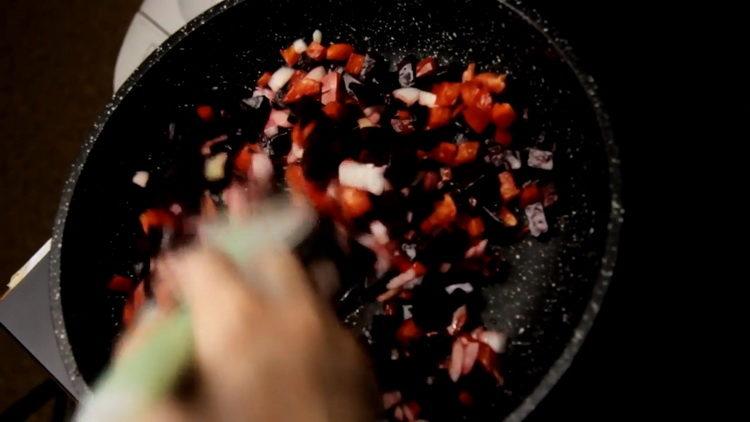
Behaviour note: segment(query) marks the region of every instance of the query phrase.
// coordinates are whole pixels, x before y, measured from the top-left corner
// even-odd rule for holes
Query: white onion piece
[[[493,351],[497,353],[501,353],[505,351],[506,344],[507,342],[507,338],[505,334],[497,331],[491,330],[486,330],[481,332],[478,336],[478,340],[488,345]]]
[[[388,243],[390,239],[389,239],[387,227],[379,220],[373,220],[370,225],[370,230],[373,235],[377,241],[382,245],[384,245]]]
[[[528,221],[528,225],[531,235],[537,237],[548,231],[548,226],[542,204],[537,202],[529,205],[525,208],[525,213]]]
[[[412,311],[413,305],[404,305],[402,306],[403,312],[403,316],[405,321],[406,320],[412,318]]]
[[[423,277],[417,277],[403,285],[403,288],[409,290],[413,289],[417,286],[421,285],[422,281],[423,281]]]
[[[322,33],[321,31],[316,29],[313,33],[312,36],[312,40],[315,42],[321,43],[322,41]]]
[[[258,181],[262,183],[269,183],[273,176],[273,166],[269,157],[264,153],[256,153],[251,155],[251,164],[250,169],[251,175]]]
[[[339,164],[338,175],[339,181],[341,185],[355,188],[367,191],[375,195],[381,195],[386,188],[387,184],[384,174],[386,166],[377,167],[370,163],[366,164],[359,163],[351,160],[345,160]]]
[[[508,166],[512,169],[520,169],[521,167],[520,153],[516,151],[506,150],[502,152],[502,158]]]
[[[319,82],[321,82],[323,78],[326,74],[326,70],[323,66],[319,66],[309,71],[305,77],[305,78]]]
[[[132,182],[142,188],[145,188],[148,182],[149,178],[149,172],[145,171],[137,171],[134,175],[132,179]]]
[[[287,163],[291,164],[299,161],[303,158],[304,152],[304,148],[300,147],[297,143],[292,143],[291,149],[288,155],[287,156]]]
[[[228,154],[224,151],[206,159],[204,166],[204,174],[205,178],[209,181],[216,181],[220,180],[224,178],[225,172],[225,165],[228,158]]]
[[[419,94],[419,99],[418,97],[419,104],[428,107],[435,107],[437,98],[435,94],[432,93],[427,91],[420,91]]]
[[[408,106],[410,106],[417,102],[420,98],[420,90],[416,88],[409,87],[407,88],[400,88],[393,91],[393,96],[403,102]]]
[[[274,95],[272,91],[270,89],[266,88],[256,88],[253,92],[252,98],[253,97],[260,96],[264,96],[270,100],[273,100]]]
[[[282,66],[273,73],[269,81],[268,85],[271,90],[275,92],[284,87],[291,78],[295,70],[289,67]]]
[[[464,283],[459,283],[450,285],[445,287],[445,289],[448,294],[452,294],[455,290],[462,290],[467,293],[471,293],[474,289],[472,285],[470,283],[466,282]]]
[[[454,311],[452,318],[451,324],[447,328],[448,333],[452,335],[461,330],[466,321],[467,315],[467,309],[466,305],[462,305]]]
[[[302,38],[295,40],[292,45],[292,48],[295,53],[300,54],[304,53],[307,49],[307,45],[305,41]]]
[[[397,289],[403,286],[417,277],[416,272],[414,268],[409,268],[411,269],[405,271],[391,279],[385,287],[390,290],[393,289]]]
[[[533,148],[529,148],[527,164],[531,167],[547,170],[553,170],[553,156],[552,152],[548,151],[541,150]]]
[[[292,126],[288,119],[290,113],[288,109],[279,110],[273,109],[269,115],[269,120],[274,124],[281,127],[290,127]]]
[[[376,127],[376,125],[369,119],[365,117],[366,118],[362,118],[358,119],[358,126],[360,129],[370,127]]]

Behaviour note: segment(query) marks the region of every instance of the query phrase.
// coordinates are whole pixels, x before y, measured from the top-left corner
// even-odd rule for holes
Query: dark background
[[[0,17],[0,228],[3,246],[0,256],[0,287],[49,237],[63,182],[85,136],[97,115],[112,95],[112,80],[116,56],[128,25],[141,0],[44,2],[0,0],[4,10]],[[640,178],[632,169],[642,170],[639,156],[634,156],[632,142],[643,142],[652,135],[642,132],[647,117],[639,108],[644,73],[640,65],[647,61],[646,32],[656,17],[635,11],[630,4],[585,0],[552,1],[526,0],[526,4],[538,10],[563,37],[569,40],[583,68],[595,77],[600,87],[600,94],[610,114],[623,161],[626,217],[616,275],[596,323],[570,369],[532,416],[530,420],[619,420],[643,413],[651,399],[655,376],[636,363],[640,357],[633,344],[633,335],[644,327],[634,300],[651,278],[635,266],[635,229],[642,218],[633,193]],[[0,412],[45,378],[44,372],[0,329]],[[32,420],[49,420],[50,410],[48,406]],[[652,48],[660,42],[650,38],[647,43]]]

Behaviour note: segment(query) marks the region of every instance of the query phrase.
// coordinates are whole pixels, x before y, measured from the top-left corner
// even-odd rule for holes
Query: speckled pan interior
[[[502,365],[508,382],[498,394],[497,419],[519,420],[529,413],[566,369],[594,319],[613,269],[622,210],[619,203],[619,174],[617,156],[605,114],[596,97],[594,83],[578,69],[565,43],[556,37],[534,16],[520,11],[517,5],[489,0],[401,1],[324,0],[313,2],[283,0],[228,1],[206,12],[155,51],[126,83],[101,115],[67,181],[55,225],[51,270],[52,311],[60,350],[75,386],[84,392],[108,362],[118,327],[119,314],[104,286],[118,260],[134,246],[126,234],[143,202],[129,182],[133,172],[145,166],[159,172],[160,144],[164,142],[165,118],[182,104],[240,99],[251,89],[260,72],[278,62],[278,48],[301,36],[309,37],[315,28],[323,30],[325,40],[346,41],[397,59],[406,54],[431,55],[459,62],[476,61],[480,67],[508,72],[516,101],[528,107],[531,124],[528,135],[542,145],[555,145],[555,177],[561,201],[551,219],[554,232],[548,240],[528,239],[506,249],[513,268],[507,280],[486,291],[488,323],[511,334],[511,343]]]

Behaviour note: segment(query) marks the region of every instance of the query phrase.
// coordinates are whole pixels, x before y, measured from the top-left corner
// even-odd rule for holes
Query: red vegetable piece
[[[341,186],[339,193],[339,200],[341,207],[343,216],[349,219],[358,217],[364,214],[372,208],[372,205],[368,195],[366,192],[355,188]]]
[[[174,228],[175,223],[173,215],[166,211],[158,209],[150,209],[143,212],[140,216],[140,220],[144,233],[148,234],[152,228]]]
[[[420,77],[434,73],[437,67],[434,58],[430,56],[423,58],[417,65],[416,68],[416,77]]]
[[[322,85],[321,90],[322,91],[321,102],[324,105],[334,102],[340,101],[341,93],[341,75],[337,72],[329,72],[321,81]]]
[[[121,293],[129,293],[133,292],[134,284],[133,280],[128,277],[123,276],[119,275],[114,275],[110,280],[107,287],[110,290]]]
[[[503,206],[500,209],[498,214],[500,219],[505,226],[509,227],[513,227],[517,226],[518,222],[517,218],[508,208]]]
[[[422,181],[423,185],[423,189],[428,192],[436,189],[440,180],[440,176],[437,172],[433,171],[429,171],[425,173]]]
[[[470,236],[475,237],[479,237],[484,233],[485,227],[483,221],[480,217],[475,217],[470,219],[469,219],[466,226],[466,230]]]
[[[346,61],[353,52],[353,48],[352,45],[344,43],[337,43],[329,46],[326,52],[326,56],[327,60],[332,61]]]
[[[460,144],[458,146],[457,154],[454,161],[454,164],[457,165],[465,164],[473,161],[476,159],[480,143],[475,141],[468,141]]]
[[[354,53],[350,55],[346,64],[345,69],[346,72],[354,76],[359,76],[362,71],[364,65],[365,57],[366,56]]]
[[[431,92],[436,95],[436,106],[452,106],[456,101],[461,92],[461,88],[462,84],[457,82],[441,82],[434,85]]]
[[[301,147],[304,148],[306,147],[310,136],[315,129],[317,125],[317,121],[312,121],[307,124],[303,126],[301,123],[296,123],[293,127],[291,136],[292,142]]]
[[[492,98],[489,92],[479,84],[472,82],[462,84],[461,93],[462,99],[465,105],[470,108],[476,108],[483,111],[489,112],[492,107]]]
[[[510,201],[515,198],[519,195],[520,191],[517,187],[514,179],[512,173],[505,171],[498,175],[500,184],[500,194],[503,201],[506,202]]]
[[[427,130],[434,129],[448,125],[453,118],[452,111],[449,107],[435,107],[429,109],[429,113],[426,128]]]
[[[249,171],[251,163],[252,153],[250,145],[245,145],[240,151],[237,155],[234,160],[234,170],[236,174],[245,175]]]
[[[280,51],[280,53],[288,66],[292,66],[297,63],[300,57],[299,53],[294,50],[293,45],[287,48]]]
[[[196,107],[196,112],[200,119],[204,121],[211,121],[216,116],[212,107],[208,105],[200,105]]]
[[[494,94],[498,94],[505,90],[505,82],[506,76],[495,73],[489,72],[484,72],[477,75],[473,80],[481,84],[489,91]]]
[[[494,134],[494,140],[499,144],[503,146],[509,146],[512,142],[512,136],[507,130],[500,127],[497,127]]]
[[[312,60],[320,61],[326,58],[326,48],[318,42],[312,42],[310,45],[309,43],[306,53]]]
[[[396,333],[396,338],[399,342],[403,344],[407,344],[415,340],[419,339],[422,335],[422,331],[411,318],[404,321],[398,329]]]
[[[509,103],[498,103],[493,105],[491,113],[493,122],[497,128],[507,129],[513,122],[516,118],[516,114],[512,107]]]
[[[307,73],[301,70],[295,70],[292,75],[289,81],[288,82],[289,86],[291,86],[296,83],[300,80],[304,78],[306,74]]]
[[[447,142],[442,142],[430,152],[430,157],[433,159],[444,164],[449,165],[453,164],[457,155],[458,148],[455,144]]]
[[[322,110],[324,114],[333,120],[339,120],[343,117],[344,111],[344,106],[337,102],[329,102],[324,106]]]
[[[297,164],[293,164],[288,166],[285,172],[285,177],[287,184],[293,192],[304,196],[316,209],[322,213],[329,215],[335,210],[336,206],[334,199],[327,195],[326,192],[320,189],[314,184],[308,181],[305,177],[301,166]]]
[[[315,96],[320,94],[321,90],[321,83],[307,78],[303,78],[293,83],[293,84],[285,96],[283,101],[286,103],[292,103],[298,101],[303,97],[308,96]]]
[[[270,72],[264,72],[259,78],[257,82],[257,86],[263,88],[267,87],[268,83],[272,77],[272,73]]]
[[[430,216],[421,223],[420,227],[423,232],[430,232],[439,227],[447,227],[456,219],[457,211],[455,203],[449,194],[445,194],[443,200],[436,204],[434,211]]]
[[[464,119],[467,124],[472,130],[478,134],[480,134],[484,132],[489,124],[490,118],[487,112],[471,107],[467,107],[463,112]]]
[[[467,67],[467,69],[463,72],[462,77],[462,82],[465,82],[470,81],[475,78],[474,77],[475,73],[476,65],[475,63],[470,63]]]
[[[519,206],[524,208],[528,205],[538,202],[541,202],[543,198],[542,192],[535,183],[529,183],[522,188],[519,198]]]

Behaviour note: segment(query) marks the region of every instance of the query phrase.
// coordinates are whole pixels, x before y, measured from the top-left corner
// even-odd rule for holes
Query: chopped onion
[[[300,54],[304,53],[307,49],[308,46],[304,40],[300,38],[300,39],[295,40],[292,45],[292,48],[295,53]]]
[[[316,29],[313,33],[312,36],[312,40],[315,42],[321,43],[322,41],[322,33],[321,31]]]
[[[507,340],[507,336],[503,333],[497,331],[491,330],[485,330],[478,334],[478,340],[488,345],[491,349],[497,353],[501,353],[505,351]]]
[[[377,242],[379,242],[382,246],[388,243],[390,239],[389,238],[387,228],[382,222],[378,220],[373,220],[370,225],[370,230]]]
[[[275,92],[284,87],[291,78],[294,73],[294,69],[290,67],[282,66],[272,74],[271,78],[269,81],[268,85],[271,90]]]
[[[402,306],[403,312],[403,317],[405,320],[408,319],[412,318],[412,309],[413,305],[404,305]]]
[[[317,67],[312,69],[305,77],[305,78],[319,82],[321,82],[323,78],[326,74],[326,70],[323,66],[319,66]]]
[[[541,150],[533,148],[529,149],[527,164],[531,167],[547,170],[553,170],[553,156],[552,152],[548,151]]]
[[[278,134],[278,126],[285,127],[291,127],[291,124],[288,122],[289,110],[287,109],[280,110],[272,109],[269,115],[268,120],[264,129],[264,134],[269,137]]]
[[[537,237],[548,231],[548,226],[542,204],[537,202],[526,206],[525,211],[526,216],[527,216],[529,231],[531,235]]]
[[[416,272],[414,268],[411,268],[394,277],[390,280],[386,286],[386,288],[390,290],[393,289],[397,289],[403,286],[407,283],[413,280],[417,277]]]
[[[145,188],[148,182],[149,178],[149,172],[145,171],[137,171],[134,175],[132,179],[132,182],[142,188]]]
[[[226,152],[222,152],[206,159],[204,166],[204,175],[207,181],[217,181],[223,179],[225,175],[225,165],[228,158],[228,154]]]
[[[420,91],[419,94],[418,100],[420,105],[426,106],[429,107],[435,107],[436,103],[437,97],[436,95],[430,92],[426,91]]]
[[[370,163],[366,164],[359,163],[351,160],[345,160],[339,165],[338,174],[339,181],[341,185],[364,190],[376,195],[381,195],[386,188],[387,183],[384,174],[386,166],[377,167]]]
[[[297,143],[292,143],[291,149],[290,152],[287,156],[287,163],[291,164],[299,161],[303,158],[304,152],[304,148],[300,147]]]
[[[512,169],[520,169],[521,167],[520,153],[516,151],[506,150],[502,152],[502,158],[505,163]]]
[[[400,88],[393,91],[393,96],[403,102],[408,106],[410,106],[417,102],[420,98],[420,90],[416,88],[407,87],[409,88]]]
[[[358,119],[358,126],[359,128],[376,127],[376,125],[369,119],[365,117],[363,118]]]
[[[447,328],[448,333],[452,335],[456,334],[462,328],[466,321],[467,315],[467,309],[466,305],[462,305],[454,311],[452,318],[451,324]]]
[[[269,183],[273,176],[273,166],[270,159],[266,153],[256,153],[252,154],[250,171],[252,176],[258,181],[264,183]]]
[[[445,289],[448,294],[452,294],[455,290],[462,290],[467,293],[470,293],[474,290],[472,285],[470,283],[466,282],[464,283],[459,283],[450,285],[445,287]]]

